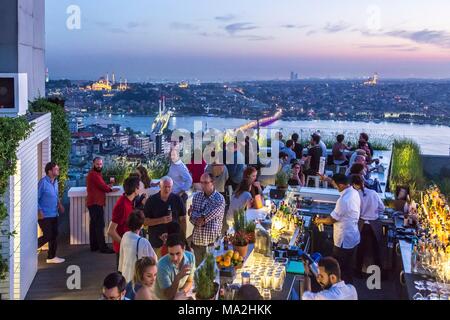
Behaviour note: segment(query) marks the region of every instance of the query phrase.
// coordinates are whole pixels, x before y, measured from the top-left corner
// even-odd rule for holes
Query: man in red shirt
[[[97,157],[93,160],[93,166],[86,179],[87,191],[87,197],[86,204],[88,208],[90,217],[90,247],[92,252],[100,250],[101,253],[105,253],[107,254],[114,253],[114,251],[106,245],[104,233],[105,224],[104,219],[104,208],[106,200],[106,193],[118,191],[118,189],[112,188],[112,185],[107,185],[104,181],[102,175],[103,162],[101,158]]]
[[[118,267],[120,248],[120,243],[123,235],[129,230],[127,226],[127,221],[129,216],[133,210],[133,202],[134,198],[138,195],[140,178],[134,177],[128,177],[124,182],[123,186],[124,190],[124,194],[118,199],[113,209],[112,214],[112,220],[110,223],[108,230],[108,234],[113,240],[113,249],[117,256],[117,267]]]
[[[195,150],[191,157],[191,161],[188,165],[187,163],[186,165],[192,177],[194,190],[201,190],[200,178],[203,173],[205,172],[206,164],[205,160],[201,157],[201,162],[195,162],[195,154],[199,154],[201,155],[201,150],[196,149],[198,150]]]

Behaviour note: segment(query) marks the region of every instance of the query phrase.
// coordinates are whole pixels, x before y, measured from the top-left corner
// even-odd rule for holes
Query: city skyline
[[[202,81],[263,80],[288,80],[291,71],[298,73],[300,79],[309,78],[366,78],[377,72],[384,78],[450,78],[450,27],[445,14],[450,8],[450,4],[440,0],[412,4],[403,0],[392,3],[388,1],[356,1],[350,0],[332,3],[323,0],[313,2],[289,0],[278,3],[266,0],[256,1],[199,2],[194,0],[143,1],[135,0],[126,4],[115,0],[109,1],[107,6],[99,8],[98,4],[87,1],[46,0],[46,56],[51,79],[95,80],[109,71],[128,78],[130,82],[139,82],[159,80],[179,81],[187,79],[198,79]],[[80,27],[68,28],[74,16],[79,17]],[[73,10],[74,4],[81,14]]]

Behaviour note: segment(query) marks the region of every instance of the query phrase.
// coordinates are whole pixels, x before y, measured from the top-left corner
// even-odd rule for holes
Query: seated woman
[[[350,149],[348,146],[343,143],[345,137],[343,134],[339,134],[336,139],[337,141],[333,146],[332,148],[333,162],[335,165],[344,165],[348,163],[348,160],[344,152]]]
[[[349,160],[349,167],[351,167],[354,163],[356,159],[357,156],[363,156],[365,160],[367,155],[366,152],[364,150],[358,149],[352,153],[352,154]]]
[[[234,216],[234,212],[243,209],[251,208],[253,204],[253,199],[252,195],[250,191],[252,186],[248,180],[244,178],[233,195],[232,194],[230,205],[226,217],[224,220],[224,229],[230,228],[233,226]]]
[[[395,199],[393,203],[394,204],[394,208],[395,210],[400,212],[405,213],[409,212],[410,191],[410,188],[406,186],[397,186],[395,194]]]
[[[257,169],[251,166],[248,166],[244,171],[243,176],[243,180],[248,180],[248,182],[250,186],[250,192],[253,198],[254,196],[258,194],[262,194],[262,189],[261,185],[259,181],[257,181]]]
[[[135,266],[134,276],[133,280],[128,283],[126,290],[126,297],[130,300],[156,300],[158,299],[154,291],[154,285],[156,280],[157,272],[157,263],[153,258],[149,257],[145,257],[136,261]]]
[[[288,182],[288,185],[293,186],[304,186],[305,184],[305,176],[302,171],[302,166],[299,164],[301,163],[294,163],[292,166],[292,174]]]
[[[370,171],[371,171],[367,165],[365,156],[357,155],[352,165],[347,169],[345,174],[348,176],[351,174],[362,174],[366,180],[370,178]],[[360,173],[356,171],[361,170]],[[356,167],[352,170],[352,169],[353,167]],[[360,169],[361,167],[362,165],[362,169]]]

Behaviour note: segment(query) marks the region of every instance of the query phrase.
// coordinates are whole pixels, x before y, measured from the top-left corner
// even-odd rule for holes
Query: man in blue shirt
[[[289,140],[286,142],[286,146],[281,151],[287,154],[288,156],[288,163],[291,164],[293,159],[294,161],[296,158],[296,154],[294,150],[294,142],[293,140]]]
[[[59,168],[57,164],[53,162],[49,162],[45,168],[46,176],[39,181],[38,188],[38,223],[43,233],[43,234],[38,240],[38,248],[40,248],[47,243],[49,244],[48,256],[46,262],[49,263],[62,263],[66,260],[56,257],[58,228],[58,213],[64,213],[64,208],[59,200],[58,191],[58,182],[56,179],[59,175]]]
[[[245,158],[243,154],[239,150],[238,146],[236,142],[231,142],[227,144],[226,160],[226,164],[229,175],[228,184],[232,186],[233,190],[236,190],[243,178],[243,174],[245,167]],[[228,162],[228,157],[228,153],[232,154],[233,158],[232,157],[232,162]]]
[[[194,254],[185,250],[185,243],[179,234],[171,234],[168,238],[166,243],[168,248],[168,254],[161,258],[158,263],[157,279],[156,284],[156,292],[159,298],[165,300],[169,300],[185,298],[193,286],[193,282],[195,267],[195,259]]]

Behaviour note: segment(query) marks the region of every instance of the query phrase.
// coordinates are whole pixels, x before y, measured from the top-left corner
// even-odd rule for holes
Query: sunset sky
[[[109,71],[133,81],[143,81],[164,79],[177,81],[197,78],[203,81],[230,80],[287,79],[291,70],[297,72],[301,78],[312,77],[346,78],[365,77],[377,71],[382,78],[450,78],[450,0],[411,1],[403,0],[388,1],[342,0],[336,1],[270,0],[108,0],[46,0],[46,56],[51,78],[95,79]],[[66,21],[73,16],[67,13],[69,5],[76,5],[81,9],[80,29],[68,29]]]

